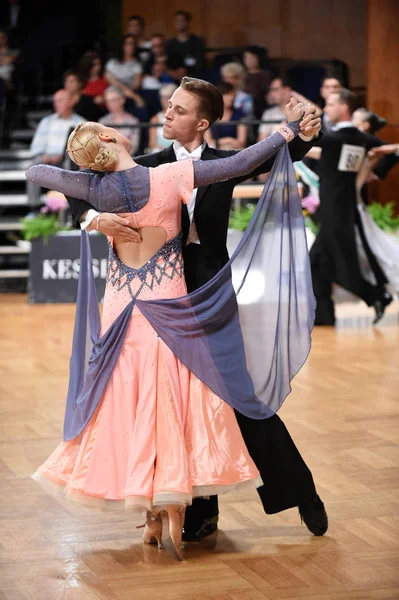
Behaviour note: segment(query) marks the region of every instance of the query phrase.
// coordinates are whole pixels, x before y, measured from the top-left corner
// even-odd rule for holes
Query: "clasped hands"
[[[310,104],[304,104],[298,101],[292,96],[285,108],[285,111],[288,121],[297,121],[303,115],[300,125],[300,133],[308,137],[313,137],[319,134],[321,127],[321,118],[316,115],[316,107]]]

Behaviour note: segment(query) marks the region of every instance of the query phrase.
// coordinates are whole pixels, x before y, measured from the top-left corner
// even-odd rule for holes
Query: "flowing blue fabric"
[[[228,263],[212,280],[191,294],[176,299],[132,300],[103,336],[99,336],[99,314],[91,265],[90,245],[87,234],[82,231],[81,261],[69,391],[65,418],[64,439],[69,440],[80,434],[97,408],[120,353],[132,310],[135,304],[179,360],[228,404],[249,418],[262,419],[275,414],[291,390],[291,381],[305,361],[310,350],[315,307],[304,224],[295,175],[288,150],[285,145],[279,152],[249,225]],[[86,360],[86,344],[88,327],[93,345],[90,360]]]

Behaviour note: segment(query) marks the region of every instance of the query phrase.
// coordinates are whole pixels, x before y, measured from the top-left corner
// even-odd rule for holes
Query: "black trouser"
[[[284,424],[277,415],[261,420],[249,419],[236,411],[236,417],[245,443],[252,458],[260,472],[264,485],[258,490],[265,512],[270,514],[303,504],[311,500],[316,492],[312,475],[301,456]],[[184,258],[186,281],[189,292],[199,287],[213,276],[201,260],[201,248],[197,245],[191,244],[184,250]],[[204,520],[218,515],[218,496],[212,496],[208,499],[199,498],[193,500],[192,506],[188,507],[186,512],[185,527],[191,532],[197,531],[201,526]]]
[[[334,246],[330,239],[326,240],[321,232],[319,233],[310,251],[310,257],[313,289],[317,303],[315,321],[315,325],[335,325],[334,303],[332,297],[332,289],[333,283],[337,283],[352,293],[358,296],[369,306],[373,306],[376,301],[380,300],[385,291],[386,278],[367,242],[359,216],[356,211],[355,220],[370,267],[376,280],[375,286],[366,280],[362,275],[356,247],[354,233],[352,243],[347,245],[349,249],[346,258],[340,252],[341,261],[333,259],[332,255],[334,251],[338,254],[339,249],[337,241]],[[337,272],[344,273],[346,277],[337,275]]]

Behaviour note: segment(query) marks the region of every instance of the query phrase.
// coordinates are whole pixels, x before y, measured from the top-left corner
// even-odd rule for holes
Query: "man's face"
[[[128,22],[127,31],[128,34],[132,35],[136,38],[141,36],[142,32],[142,28],[140,22],[137,20],[132,20]]]
[[[328,95],[326,102],[326,105],[324,109],[325,114],[327,115],[328,119],[331,123],[337,123],[342,120],[343,114],[346,110],[346,105],[339,101],[339,96],[335,93]]]
[[[70,114],[72,110],[73,105],[73,101],[71,95],[65,90],[60,90],[54,94],[53,103],[54,110],[58,115],[62,117]]]
[[[204,123],[204,119],[201,119],[198,114],[198,100],[195,95],[179,87],[173,94],[168,103],[168,107],[165,113],[165,122],[163,126],[163,136],[167,139],[187,142],[193,140],[198,133],[202,131],[199,127]]]
[[[342,87],[339,81],[335,78],[327,78],[323,83],[323,84],[320,89],[320,93],[323,99],[327,100],[328,96],[333,93],[339,91]]]
[[[80,80],[76,75],[70,74],[72,75],[68,75],[65,79],[64,86],[64,88],[72,95],[79,93],[81,89],[82,85]]]
[[[175,16],[174,23],[176,32],[183,32],[187,31],[189,27],[189,23],[183,14],[179,14]]]
[[[162,56],[165,54],[165,46],[163,38],[157,36],[153,36],[151,39],[152,48],[152,52],[155,57]]]
[[[287,98],[289,95],[289,88],[283,87],[281,79],[274,79],[271,84],[268,94],[268,103],[272,105],[280,105],[284,103],[288,102]]]

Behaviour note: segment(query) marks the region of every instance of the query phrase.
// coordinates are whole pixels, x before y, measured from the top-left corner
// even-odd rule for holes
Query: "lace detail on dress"
[[[132,299],[136,299],[145,290],[153,291],[154,285],[160,285],[163,278],[166,277],[172,280],[177,276],[180,280],[184,274],[182,254],[182,236],[180,232],[178,235],[167,241],[157,253],[141,267],[137,269],[128,266],[122,262],[116,254],[111,243],[109,241],[109,261],[107,277],[107,283],[111,283],[119,291],[126,286]]]

